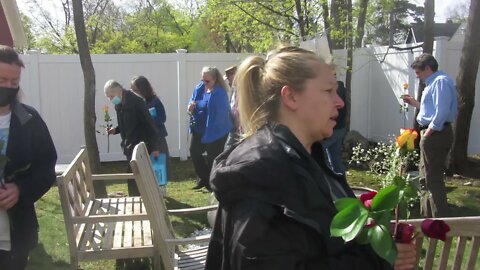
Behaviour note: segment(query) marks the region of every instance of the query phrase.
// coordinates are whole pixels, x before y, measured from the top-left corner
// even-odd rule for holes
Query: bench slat
[[[465,248],[467,239],[465,238],[467,237],[459,237],[459,241],[458,241],[454,259],[454,261],[452,269],[455,270],[460,270],[461,268],[462,261]]]
[[[132,243],[132,239],[133,235],[132,236],[133,226],[133,222],[131,221],[125,221],[124,233],[123,246],[124,247],[133,247]],[[129,214],[132,213],[133,209],[133,204],[132,200],[127,199],[125,206],[125,212]]]
[[[133,224],[133,246],[141,246],[143,241],[142,240],[142,229],[143,229],[141,221],[134,221]],[[140,205],[141,204],[135,203],[137,204],[133,204],[133,209],[134,213],[139,213],[141,208]]]
[[[102,249],[111,249],[113,246],[113,238],[115,225],[116,221],[111,221],[113,222],[106,222],[106,228],[104,238],[102,242]],[[115,215],[115,217],[118,213],[118,199],[112,199],[110,202],[109,208],[107,212],[111,215]]]
[[[468,259],[467,264],[467,270],[474,270],[478,255],[480,244],[480,238],[479,236],[475,236],[472,240],[472,245]]]
[[[123,247],[123,232],[125,224],[125,222],[117,222],[115,226],[115,231],[113,241],[113,248],[119,248]],[[126,202],[127,201],[123,200],[117,203],[118,211],[117,211],[119,215],[125,215],[126,213],[125,209],[126,205],[125,206]]]
[[[439,269],[440,270],[446,270],[449,257],[452,240],[452,237],[447,237],[447,238],[444,243],[440,258]]]

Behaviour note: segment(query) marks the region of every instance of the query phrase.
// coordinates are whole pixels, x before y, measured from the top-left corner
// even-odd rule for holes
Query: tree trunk
[[[362,43],[364,35],[364,31],[366,19],[367,10],[368,4],[368,0],[361,0],[360,3],[359,10],[359,14],[357,24],[357,34],[355,44],[355,48],[359,48],[362,47]]]
[[[434,23],[435,25],[434,16],[434,0],[425,0],[425,14],[424,31],[424,35],[423,52],[426,53],[433,54],[434,31]],[[422,96],[425,85],[423,82],[419,82],[418,92],[416,97],[419,102]],[[419,111],[417,108],[415,111],[415,116],[413,122],[414,129],[419,130],[419,125],[416,120],[417,114],[418,116]],[[418,146],[419,137],[418,137],[416,141]]]
[[[432,54],[433,52],[434,34],[434,23],[435,25],[434,16],[435,0],[425,0],[425,12],[424,33],[424,37],[423,52],[426,53]]]
[[[80,0],[73,0],[74,23],[80,60],[84,78],[84,83],[85,87],[84,92],[84,131],[86,147],[89,157],[89,161],[92,172],[96,173],[99,171],[100,163],[99,154],[95,131],[96,118],[95,111],[95,71],[91,60],[84,20],[84,15],[82,1]],[[97,197],[106,197],[107,195],[106,189],[104,184],[97,181],[93,183],[94,185],[94,191]]]
[[[332,53],[332,43],[330,31],[331,29],[329,13],[328,1],[327,0],[323,0],[322,3],[323,19],[324,25],[324,29],[329,47],[330,53]]]
[[[352,79],[353,59],[353,36],[354,30],[353,32],[352,9],[352,0],[347,0],[346,6],[347,20],[347,24],[348,30],[346,31],[347,37],[346,36],[347,42],[347,62],[346,83],[345,81],[346,89],[346,99],[345,104],[347,112],[345,122],[347,130],[350,130],[351,104],[351,83]]]
[[[475,87],[480,58],[480,4],[478,0],[471,0],[470,9],[460,63],[460,70],[456,79],[458,95],[458,103],[459,107],[458,115],[455,127],[455,136],[452,151],[452,157],[450,167],[455,173],[463,173],[468,169],[467,165],[469,133],[472,115],[475,103]]]
[[[332,43],[332,49],[345,49],[345,41],[346,37],[345,28],[341,25],[346,19],[346,7],[345,0],[331,0],[331,8],[330,17],[333,18],[333,27],[329,26],[335,31],[329,31],[335,35],[331,35]]]
[[[300,37],[301,41],[305,41],[307,37],[306,35],[305,26],[305,19],[307,19],[303,16],[302,5],[301,0],[295,0],[295,3],[298,21],[298,25],[300,33]]]

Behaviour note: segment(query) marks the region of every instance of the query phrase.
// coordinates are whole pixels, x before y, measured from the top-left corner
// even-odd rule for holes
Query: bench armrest
[[[216,210],[218,207],[218,205],[212,205],[210,206],[199,207],[193,208],[175,209],[167,210],[168,213],[174,215],[192,214],[193,213],[203,212]]]
[[[134,179],[135,177],[133,173],[119,173],[117,174],[92,174],[92,179],[93,181],[104,180],[123,180]]]

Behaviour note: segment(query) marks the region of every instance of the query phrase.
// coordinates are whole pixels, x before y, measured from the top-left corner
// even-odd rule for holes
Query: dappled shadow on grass
[[[40,243],[30,254],[29,261],[27,266],[27,270],[36,270],[43,269],[47,270],[56,269],[54,270],[66,269],[64,270],[70,269],[70,264],[64,261],[54,261],[52,257],[46,251],[42,243]]]

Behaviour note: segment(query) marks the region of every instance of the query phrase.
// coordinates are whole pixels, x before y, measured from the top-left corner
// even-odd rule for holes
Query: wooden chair
[[[470,270],[479,269],[475,267],[478,257],[480,242],[480,216],[475,217],[440,218],[449,225],[451,230],[447,235],[446,241],[441,245],[437,244],[442,242],[435,239],[425,238],[421,232],[416,238],[417,256],[417,267],[414,269],[419,269],[420,265],[420,258],[424,259],[421,266],[423,270],[438,269],[447,269],[460,270],[463,263],[465,263],[464,269]],[[423,219],[417,219],[404,221],[414,225],[419,229]],[[450,252],[453,246],[455,246],[455,251],[452,255]],[[439,256],[437,256],[437,247],[439,250]],[[425,255],[422,254],[425,247]]]
[[[92,181],[99,180],[117,180],[133,178],[133,174],[112,174],[92,175],[89,165],[87,151],[82,149],[65,171],[57,179],[58,189],[61,201],[69,246],[71,266],[72,269],[78,269],[78,261],[85,260],[117,259],[154,257],[154,261],[160,264],[160,257],[154,248],[151,232],[149,217],[146,212],[141,197],[101,198],[95,198]]]
[[[207,246],[193,250],[185,251],[179,251],[179,245],[193,244],[197,243],[208,242],[210,238],[210,235],[188,238],[176,238],[169,218],[169,214],[183,214],[205,212],[217,208],[217,206],[211,206],[187,209],[167,210],[162,194],[159,190],[159,187],[155,179],[148,153],[145,145],[143,142],[134,147],[132,159],[130,163],[138,187],[151,223],[150,223],[153,233],[153,240],[155,244],[155,252],[161,255],[162,262],[164,269],[168,270],[177,269],[204,269],[207,250]],[[160,265],[155,265],[155,269],[159,269]]]

